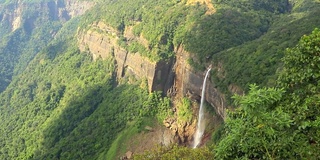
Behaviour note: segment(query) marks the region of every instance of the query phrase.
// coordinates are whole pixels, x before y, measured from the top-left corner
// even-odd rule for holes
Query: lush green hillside
[[[213,56],[213,62],[215,63],[219,62],[223,64],[224,72],[225,78],[217,76],[211,76],[216,78],[215,81],[220,83],[224,86],[234,83],[240,86],[246,90],[250,84],[254,83],[266,86],[271,86],[275,85],[276,74],[277,70],[281,65],[280,59],[283,57],[285,49],[289,47],[293,47],[298,41],[300,37],[306,34],[310,34],[313,29],[320,26],[319,16],[315,16],[320,13],[319,6],[320,8],[320,3],[315,1],[305,1],[301,4],[295,4],[289,13],[280,15],[277,15],[271,23],[266,33],[254,40],[246,43],[242,45],[225,50]]]
[[[21,14],[15,16],[21,18],[21,27],[15,29],[10,21],[12,15],[7,12],[16,9],[13,1],[9,1],[5,4],[1,4],[0,11],[0,28],[1,26],[0,34],[1,38],[0,47],[0,92],[2,92],[9,84],[11,82],[12,76],[17,75],[23,71],[28,64],[41,49],[45,48],[49,41],[53,39],[52,35],[58,31],[61,27],[61,22],[57,21],[51,21],[51,18],[47,10],[41,8],[31,3],[29,8],[27,10],[23,10]]]
[[[125,128],[129,122],[132,126],[126,127],[139,127],[138,123],[144,116],[155,116],[158,108],[168,107],[168,102],[163,103],[161,99],[157,97],[157,93],[149,94],[146,88],[140,88],[139,83],[136,85],[128,85],[126,84],[115,86],[117,83],[113,76],[114,68],[112,59],[103,61],[99,60],[93,63],[88,54],[81,53],[73,46],[77,46],[70,39],[69,42],[63,41],[52,44],[35,57],[28,66],[26,70],[17,77],[1,95],[1,124],[7,127],[1,128],[1,159],[54,159],[58,158],[67,159],[89,159],[93,157],[97,158],[101,154],[108,151],[108,149],[119,133]]]
[[[135,156],[136,159],[143,158],[176,159],[181,158],[192,159],[201,158],[234,159],[238,158],[259,159],[318,159],[319,137],[319,69],[318,65],[319,47],[319,30],[315,30],[311,36],[306,36],[298,43],[301,36],[308,34],[315,28],[320,26],[320,0],[289,1],[285,0],[262,1],[248,0],[227,1],[223,0],[212,0],[216,10],[214,14],[206,14],[206,6],[198,3],[189,5],[183,0],[115,0],[94,0],[97,4],[84,15],[72,19],[66,23],[52,18],[46,10],[41,10],[36,3],[51,1],[47,0],[22,1],[27,7],[21,14],[21,26],[15,29],[5,18],[8,10],[18,1],[1,0],[0,5],[0,122],[0,159],[116,159],[120,148],[126,148],[123,142],[143,130],[144,122],[150,119],[160,122],[171,113],[170,100],[159,93],[148,93],[145,80],[130,80],[130,84],[125,81],[117,82],[115,62],[112,58],[93,61],[90,54],[79,51],[77,41],[77,30],[88,29],[93,22],[102,21],[116,29],[119,37],[118,44],[130,52],[138,52],[153,61],[167,60],[175,57],[174,49],[182,45],[191,55],[189,62],[196,71],[202,71],[210,64],[214,65],[211,79],[223,93],[229,94],[228,87],[233,83],[249,93],[245,97],[235,97],[237,109],[229,114],[224,127],[214,135],[213,145],[203,150],[192,150],[175,146],[167,148],[163,148]],[[142,45],[140,41],[124,39],[124,32],[127,27],[132,25],[134,35],[144,37],[148,43]],[[260,89],[251,83],[274,87]]]
[[[40,26],[28,33],[27,28],[20,28],[4,36],[3,47],[1,51],[2,60],[1,67],[4,71],[1,76],[6,83],[1,83],[3,91],[0,96],[0,119],[2,126],[0,133],[0,159],[85,159],[98,158],[105,159],[111,145],[122,132],[124,128],[132,128],[133,132],[129,136],[142,130],[141,123],[144,117],[151,116],[163,119],[169,106],[169,100],[162,100],[157,92],[149,95],[145,81],[138,81],[134,84],[125,84],[119,85],[114,76],[114,63],[113,59],[93,61],[88,53],[80,53],[75,40],[79,19],[74,19],[62,25],[59,21],[53,22],[45,15],[40,15],[36,25]],[[54,40],[50,35],[56,31]],[[163,110],[157,117],[158,110]],[[52,29],[56,28],[61,30],[57,31]],[[31,8],[30,12],[36,11]],[[112,155],[116,153],[108,153]]]

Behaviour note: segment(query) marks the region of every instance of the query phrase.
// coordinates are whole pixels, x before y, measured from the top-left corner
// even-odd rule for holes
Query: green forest
[[[213,66],[208,81],[224,96],[226,103],[226,116],[218,122],[209,122],[215,125],[206,131],[207,135],[201,147],[193,149],[185,143],[173,143],[169,145],[153,144],[127,158],[132,159],[303,159],[320,159],[320,16],[320,0],[228,0],[210,0],[205,2],[200,0],[76,0],[72,2],[65,0],[0,0],[0,159],[6,160],[17,159],[33,160],[48,159],[93,159],[110,160],[123,158],[127,151],[144,145],[140,138],[148,134],[157,133],[159,128],[165,128],[164,122],[171,118],[185,124],[191,124],[197,117],[191,106],[200,101],[193,98],[201,95],[176,97],[160,91],[149,91],[148,77],[136,77],[130,74],[119,77],[119,64],[114,56],[94,59],[89,49],[84,51],[79,48],[80,35],[91,30],[94,23],[102,22],[115,30],[117,45],[129,54],[138,54],[153,63],[162,62],[168,64],[177,60],[176,52],[181,47],[189,53],[188,62],[193,73],[204,73],[208,66]],[[213,107],[208,102],[206,106],[210,116],[218,116]],[[229,86],[237,86],[244,94],[235,94]],[[94,5],[80,15],[79,10],[89,3]],[[207,2],[214,6],[214,13],[208,14]],[[127,39],[128,28],[132,28],[132,35],[137,38]],[[143,37],[147,42],[142,42],[138,37]],[[129,73],[130,67],[126,66],[125,70]],[[70,19],[63,18],[66,14]],[[211,96],[217,93],[207,93]]]

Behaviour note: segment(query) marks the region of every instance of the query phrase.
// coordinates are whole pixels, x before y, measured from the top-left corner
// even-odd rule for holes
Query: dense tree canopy
[[[319,29],[315,29],[310,36],[303,36],[296,47],[287,50],[283,59],[284,67],[278,80],[279,88],[263,88],[259,90],[257,86],[252,85],[249,92],[246,96],[235,96],[236,104],[240,106],[234,112],[230,112],[225,125],[225,135],[215,149],[217,158],[226,159],[246,158],[253,159],[319,159],[320,155],[318,151],[320,146],[320,112],[319,114],[320,100],[319,94],[320,92],[319,78],[320,73],[319,62],[320,33]]]

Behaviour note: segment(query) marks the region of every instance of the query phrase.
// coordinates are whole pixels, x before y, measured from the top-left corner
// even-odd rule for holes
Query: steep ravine
[[[176,46],[174,51],[176,56],[170,60],[157,62],[150,61],[148,58],[142,56],[138,53],[131,53],[119,46],[117,42],[119,38],[116,30],[101,22],[97,22],[91,25],[90,30],[78,32],[78,42],[80,50],[84,52],[89,52],[95,61],[98,58],[106,59],[113,58],[117,66],[117,77],[120,82],[124,77],[133,76],[138,79],[146,79],[148,82],[149,91],[153,91],[157,90],[162,92],[173,99],[174,107],[176,107],[179,100],[184,97],[189,97],[193,102],[193,113],[197,114],[197,103],[201,94],[201,90],[204,76],[204,73],[200,72],[195,72],[187,62],[189,58],[190,54],[184,50],[182,45]],[[176,118],[171,118],[164,121],[165,126],[171,130],[171,134],[173,141],[186,145],[190,145],[193,140],[193,135],[195,131],[196,120],[194,117],[191,122],[180,123]],[[217,89],[213,83],[208,81],[205,100],[211,105],[219,116],[223,119],[225,118],[226,103],[225,96]],[[127,29],[124,35],[127,40],[133,39],[140,41],[146,41],[141,37],[132,37],[133,34],[129,34]],[[173,110],[177,110],[180,108],[176,108]]]

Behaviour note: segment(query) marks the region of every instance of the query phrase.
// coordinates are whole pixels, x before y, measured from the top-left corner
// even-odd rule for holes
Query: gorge
[[[165,60],[161,60],[158,62],[154,62],[138,53],[133,53],[123,48],[117,44],[119,38],[116,30],[108,26],[102,22],[94,23],[91,28],[85,32],[80,31],[78,41],[80,50],[84,52],[89,52],[95,60],[100,57],[103,59],[114,58],[116,63],[117,73],[117,78],[119,81],[128,77],[133,76],[139,79],[143,79],[146,78],[148,83],[149,92],[158,91],[162,91],[163,94],[178,100],[179,99],[186,96],[193,97],[201,97],[203,91],[201,90],[202,86],[202,72],[195,73],[192,68],[187,62],[190,54],[185,51],[182,46],[177,46],[174,52],[178,56]],[[170,119],[163,123],[170,123],[171,124],[166,126],[172,130],[174,137],[180,137],[174,142],[181,143],[192,144],[193,134],[195,133],[193,123],[185,124],[178,124],[175,119],[173,123]],[[217,88],[213,87],[215,84],[209,83],[207,87],[207,94],[202,98],[210,103],[219,116],[223,119],[225,116],[226,104],[224,95],[219,92]],[[125,28],[125,38],[129,40],[132,39],[138,39],[138,41],[145,41],[143,37],[133,37],[132,30]],[[170,127],[172,126],[178,126],[176,127]]]
[[[145,159],[196,159],[304,159],[319,159],[319,97],[319,63],[317,57],[319,53],[319,33],[320,19],[320,0],[284,0],[272,1],[238,0],[223,1],[219,0],[45,0],[0,0],[0,125],[0,159],[6,160],[15,159]]]

